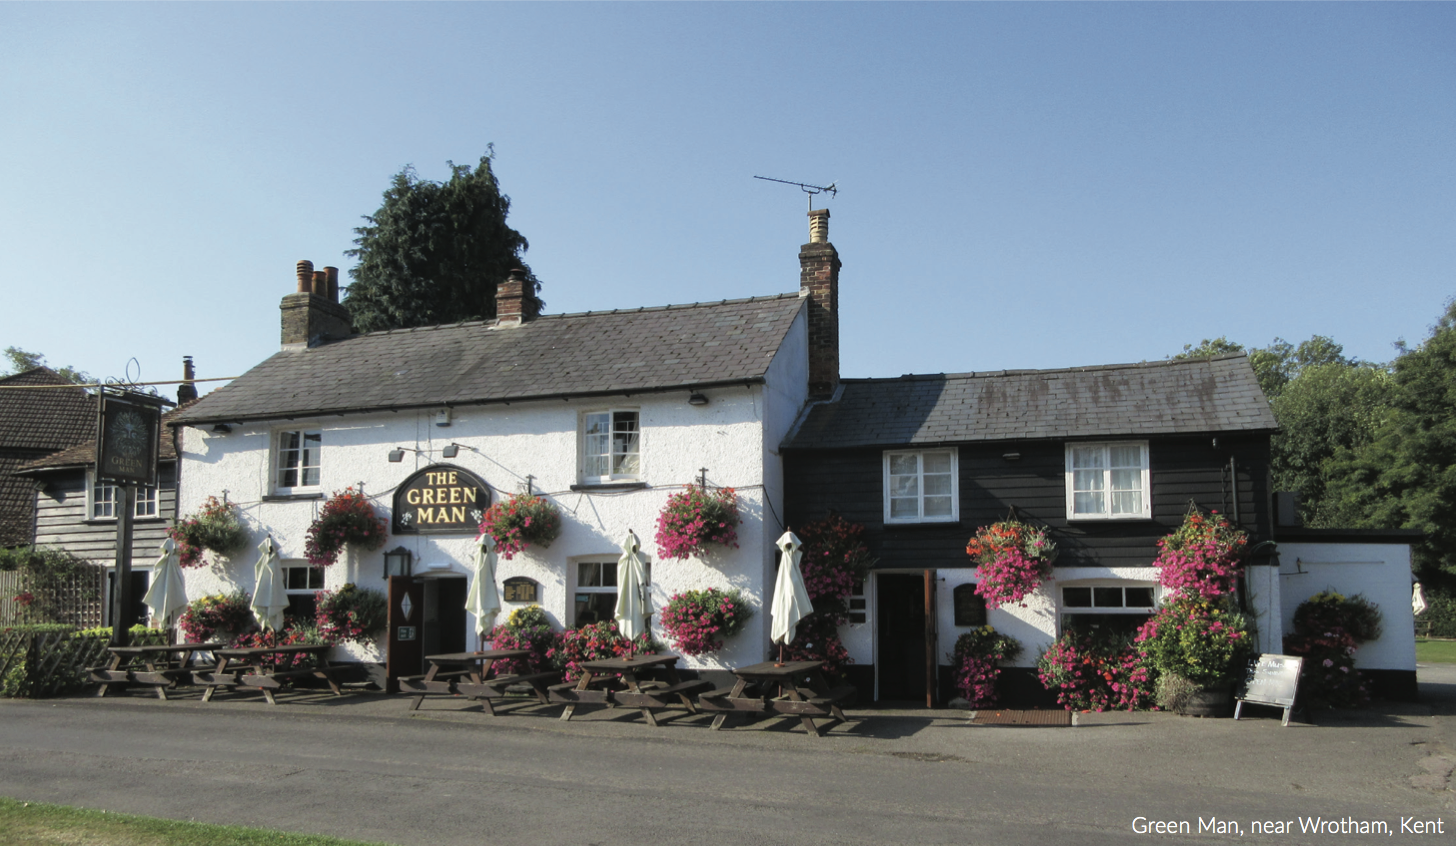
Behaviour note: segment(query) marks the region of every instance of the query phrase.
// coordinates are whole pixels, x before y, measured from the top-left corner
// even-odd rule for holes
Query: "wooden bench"
[[[220,672],[214,667],[206,670],[197,670],[193,672],[193,683],[206,688],[202,697],[202,702],[210,701],[217,688],[235,689],[241,682],[242,674],[256,672],[257,668],[246,665],[236,665]]]
[[[467,669],[442,672],[437,672],[433,678],[425,674],[397,677],[401,693],[419,694],[409,710],[417,710],[424,694],[453,694],[457,692],[455,686],[457,681],[471,676],[471,671]]]
[[[280,690],[286,685],[292,686],[293,682],[298,679],[313,677],[326,679],[334,695],[343,695],[337,677],[340,668],[322,667],[296,669],[261,672],[256,667],[249,673],[243,674],[238,682],[239,686],[259,688],[269,704],[277,704],[273,694],[273,690]]]
[[[550,704],[548,683],[559,681],[560,675],[557,671],[535,673],[505,675],[487,679],[478,683],[471,681],[461,681],[456,684],[456,692],[460,695],[481,701],[483,711],[492,716],[496,715],[493,701],[511,698],[527,699],[527,695],[520,691],[522,687],[526,688],[539,704]],[[518,690],[514,693],[510,692],[513,687]]]
[[[677,705],[687,708],[690,713],[697,714],[695,704],[689,696],[712,688],[712,683],[705,680],[690,680],[662,686],[644,685],[637,691],[624,690],[615,692],[612,697],[619,705],[642,708],[655,707],[673,707]],[[676,702],[670,701],[667,697],[676,697]]]
[[[549,686],[548,691],[549,701],[553,703],[573,705],[582,704],[602,704],[609,705],[613,703],[612,696],[614,691],[604,688],[596,688],[578,689],[577,682],[566,682]]]

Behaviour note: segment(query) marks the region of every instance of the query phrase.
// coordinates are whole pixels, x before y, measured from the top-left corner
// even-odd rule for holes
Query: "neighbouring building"
[[[0,546],[13,547],[31,543],[36,535],[33,480],[14,474],[24,465],[53,453],[94,438],[97,412],[94,399],[82,388],[72,384],[47,367],[38,367],[0,380]]]

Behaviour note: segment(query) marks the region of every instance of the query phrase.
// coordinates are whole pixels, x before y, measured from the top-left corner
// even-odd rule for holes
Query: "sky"
[[[489,150],[550,313],[699,302],[796,291],[810,198],[796,187],[753,179],[757,175],[839,188],[813,200],[831,211],[830,238],[841,255],[841,371],[845,378],[1078,366],[1161,359],[1219,335],[1252,346],[1330,335],[1354,358],[1389,361],[1396,340],[1421,341],[1456,288],[1456,4],[465,3],[187,4],[0,3],[0,348],[14,345],[102,378],[179,379],[182,355],[193,355],[200,378],[236,377],[279,349],[279,299],[293,291],[296,260],[348,269],[356,229],[405,165],[436,181]]]

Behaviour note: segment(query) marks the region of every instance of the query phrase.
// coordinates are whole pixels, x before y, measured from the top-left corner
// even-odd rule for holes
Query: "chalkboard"
[[[1244,702],[1269,705],[1285,709],[1283,725],[1287,725],[1295,701],[1302,662],[1302,657],[1274,654],[1260,654],[1250,660],[1236,696],[1237,704],[1234,719],[1239,719]]]

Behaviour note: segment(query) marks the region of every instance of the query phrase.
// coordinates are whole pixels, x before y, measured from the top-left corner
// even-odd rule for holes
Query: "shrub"
[[[977,563],[976,593],[984,598],[989,608],[996,608],[1003,604],[1014,602],[1024,607],[1022,600],[1053,576],[1053,565],[1057,552],[1045,530],[1019,521],[1007,520],[978,529],[976,536],[969,541],[966,551]]]
[[[1346,597],[1333,591],[1324,591],[1309,598],[1297,607],[1294,617],[1295,632],[1284,637],[1285,653],[1303,657],[1300,684],[1301,697],[1310,708],[1358,707],[1369,702],[1369,691],[1362,676],[1354,666],[1354,654],[1360,644],[1380,636],[1382,625],[1381,614],[1376,606],[1360,595]]]
[[[518,674],[542,672],[550,666],[550,651],[556,644],[558,637],[543,609],[536,605],[515,609],[505,623],[495,626],[488,635],[493,649],[527,649],[531,654],[521,659],[504,659],[496,662],[494,666],[498,674]]]
[[[722,591],[713,587],[699,591],[690,591],[672,596],[661,612],[659,619],[665,632],[682,654],[697,655],[722,649],[723,640],[739,633],[753,611],[737,590]]]
[[[710,492],[703,487],[688,485],[683,491],[671,494],[659,515],[655,540],[662,557],[681,560],[703,553],[707,544],[712,543],[737,548],[736,527],[740,521],[736,496],[733,488],[719,488]]]
[[[234,648],[254,648],[301,644],[323,644],[332,642],[322,636],[316,628],[304,625],[286,628],[281,631],[275,630],[255,630],[238,635],[231,644]],[[305,654],[264,656],[258,659],[262,666],[274,670],[301,669],[316,665],[316,656]]]
[[[1456,638],[1456,597],[1430,591],[1426,595],[1428,609],[1415,619],[1415,631],[1420,635],[1441,638]]]
[[[1126,636],[1099,635],[1074,629],[1065,633],[1042,653],[1038,661],[1038,675],[1045,688],[1057,694],[1058,703],[1068,710],[1098,711],[1146,708],[1152,699],[1150,673],[1140,653]]]
[[[1189,510],[1181,526],[1172,533],[1158,541],[1159,553],[1154,563],[1159,569],[1159,583],[1165,587],[1187,594],[1209,597],[1227,595],[1233,592],[1242,567],[1242,558],[1247,542],[1246,533],[1231,526],[1216,510],[1206,516],[1195,507]]]
[[[838,628],[848,622],[848,600],[856,580],[863,578],[873,560],[863,539],[864,525],[850,522],[837,515],[831,515],[828,519],[806,524],[798,534],[802,542],[801,571],[814,612],[799,622],[793,640],[779,652],[787,660],[813,660],[821,662],[824,672],[833,678],[842,675],[844,666],[853,662],[839,637]]]
[[[190,603],[179,619],[178,624],[188,642],[205,642],[215,640],[228,640],[257,627],[250,605],[250,596],[240,590],[229,594],[218,594],[200,597]]]
[[[331,643],[350,641],[361,643],[371,642],[378,633],[384,630],[387,624],[387,599],[381,591],[357,588],[354,584],[345,584],[338,592],[324,590],[316,592],[316,605],[315,624],[322,638]]]
[[[248,535],[233,505],[210,496],[199,511],[178,521],[176,525],[168,530],[168,534],[176,543],[180,566],[187,568],[203,566],[203,550],[209,550],[224,555],[240,548],[247,542]]]
[[[1138,631],[1135,642],[1150,668],[1159,674],[1179,676],[1201,687],[1213,686],[1230,680],[1241,671],[1252,649],[1246,618],[1222,603],[1179,593],[1158,610]]]
[[[546,548],[560,535],[562,521],[559,511],[547,498],[528,494],[516,494],[505,500],[496,502],[487,511],[480,525],[480,531],[490,535],[496,543],[498,552],[508,561],[528,545],[533,544]]]
[[[0,551],[0,570],[18,571],[23,575],[22,588],[14,597],[22,618],[14,622],[72,624],[83,618],[86,609],[101,600],[98,575],[100,567],[63,549],[50,547],[21,547]]]
[[[963,634],[957,639],[954,649],[953,665],[956,675],[956,688],[973,707],[981,708],[992,707],[997,703],[996,682],[1000,674],[999,662],[1013,660],[1022,651],[1022,646],[1015,638],[996,632],[991,626],[987,625]]]
[[[318,516],[309,527],[305,541],[305,557],[315,567],[331,566],[337,559],[344,546],[349,543],[356,543],[369,550],[377,549],[386,541],[387,529],[384,520],[378,516],[366,497],[351,487],[335,493],[324,504]]]
[[[581,674],[581,663],[593,660],[649,654],[657,650],[657,645],[652,641],[650,632],[645,632],[633,640],[629,640],[620,633],[614,620],[606,620],[563,632],[547,653],[555,668],[561,670],[566,681],[576,680]]]

